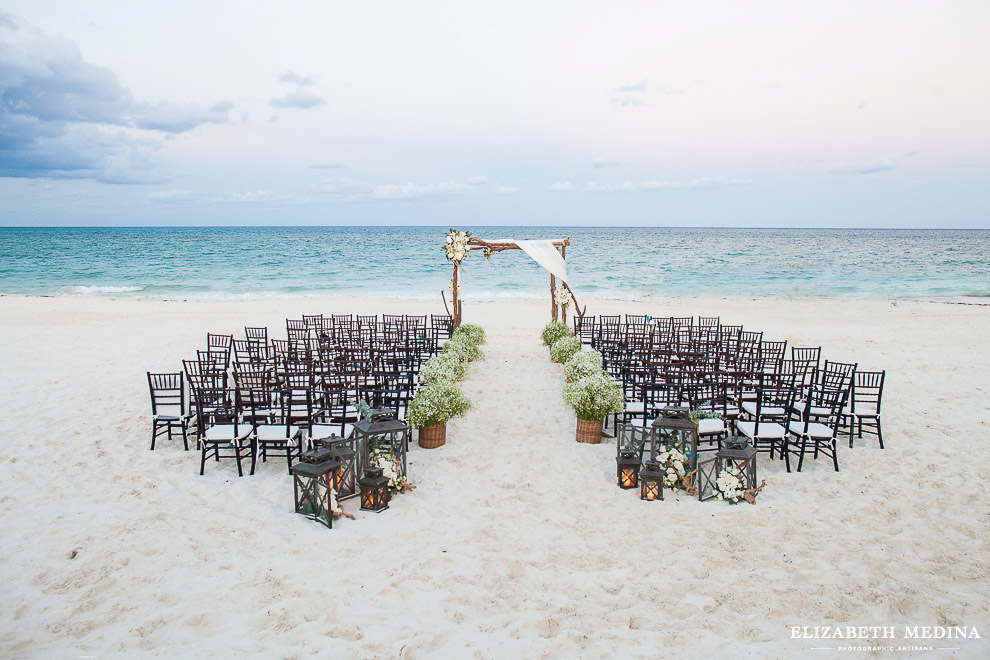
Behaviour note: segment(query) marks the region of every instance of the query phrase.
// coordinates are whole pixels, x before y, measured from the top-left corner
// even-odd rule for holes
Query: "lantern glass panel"
[[[361,420],[354,425],[354,431],[352,436],[355,440],[359,457],[358,470],[366,470],[371,464],[370,456],[376,450],[390,453],[398,459],[401,471],[401,476],[407,477],[407,466],[406,451],[408,443],[409,428],[407,424],[393,418],[379,421],[373,421]]]
[[[636,488],[638,484],[638,474],[640,466],[640,462],[638,456],[635,452],[622,452],[617,458],[617,476],[618,486],[623,489],[629,489]]]
[[[755,489],[757,483],[756,448],[750,445],[747,438],[730,438],[725,442],[725,446],[715,454],[718,461],[718,472],[728,470],[740,476],[744,489]]]
[[[639,474],[640,486],[640,499],[648,501],[654,501],[663,500],[663,475],[660,464],[652,460],[644,462],[644,467]]]
[[[381,468],[373,466],[366,469],[366,476],[358,480],[361,493],[361,509],[379,512],[388,508],[389,498],[388,478],[383,476]]]

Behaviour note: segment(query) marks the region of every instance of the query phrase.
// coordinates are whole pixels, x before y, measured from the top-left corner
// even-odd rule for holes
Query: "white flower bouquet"
[[[603,371],[598,371],[571,383],[566,384],[563,391],[564,399],[574,410],[578,418],[584,420],[601,420],[612,414],[619,412],[623,409],[624,400],[621,388]]]
[[[568,307],[571,301],[571,295],[565,287],[561,286],[556,289],[554,293],[554,302],[561,307],[565,309]]]
[[[372,452],[371,459],[371,463],[382,469],[382,473],[389,481],[389,489],[393,494],[402,492],[403,487],[406,483],[406,479],[401,472],[401,463],[398,458],[390,452],[377,449]]]
[[[688,458],[685,454],[675,447],[671,446],[667,446],[657,455],[656,459],[661,465],[661,469],[664,474],[663,483],[666,488],[673,490],[677,490],[681,488],[681,480],[686,473],[686,467],[688,464]]]
[[[451,228],[446,236],[443,248],[447,260],[453,262],[456,266],[461,267],[461,262],[470,256],[471,252],[468,243],[472,233],[468,231],[458,231]]]
[[[729,470],[725,470],[720,473],[715,482],[715,499],[719,501],[727,501],[731,504],[737,504],[744,498],[745,490],[742,478],[739,473]]]

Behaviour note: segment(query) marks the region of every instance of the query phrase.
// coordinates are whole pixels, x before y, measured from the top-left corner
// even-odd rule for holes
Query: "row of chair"
[[[649,424],[664,407],[689,407],[701,415],[698,434],[710,446],[719,448],[724,437],[740,434],[750,438],[759,450],[784,459],[790,470],[790,455],[796,453],[799,471],[807,454],[830,457],[837,471],[836,437],[840,429],[848,429],[849,446],[867,430],[875,433],[883,449],[880,409],[885,372],[860,370],[857,364],[821,360],[821,347],[791,347],[788,355],[786,342],[765,340],[762,332],[746,331],[742,326],[722,324],[718,317],[655,318],[644,315],[586,317],[574,319],[574,331],[583,341],[602,352],[606,369],[624,389],[626,408],[611,421]]]
[[[245,338],[208,333],[205,349],[197,351],[196,360],[183,360],[184,372],[148,373],[153,415],[151,450],[159,438],[182,434],[184,449],[189,450],[189,434],[193,435],[201,454],[201,475],[208,459],[230,458],[236,460],[239,475],[243,475],[243,460],[250,456],[253,475],[257,458],[285,457],[288,468],[308,444],[333,437],[345,443],[359,414],[355,402],[364,401],[373,407],[389,409],[401,420],[415,391],[421,364],[437,352],[452,333],[452,319],[448,316],[392,316],[311,315],[286,321],[288,340],[270,339],[267,328],[245,326]]]

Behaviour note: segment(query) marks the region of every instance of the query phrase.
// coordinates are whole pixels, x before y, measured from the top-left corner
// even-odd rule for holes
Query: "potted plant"
[[[563,392],[565,401],[574,409],[577,417],[577,441],[596,444],[600,442],[604,421],[607,416],[622,411],[624,402],[622,390],[604,371],[599,370],[564,386]]]
[[[426,448],[436,448],[445,444],[447,421],[464,413],[470,408],[471,404],[464,396],[456,384],[448,380],[439,380],[421,387],[409,405],[407,422],[419,428],[419,446]]]

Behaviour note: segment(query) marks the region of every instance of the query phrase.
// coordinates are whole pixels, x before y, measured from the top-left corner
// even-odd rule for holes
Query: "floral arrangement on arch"
[[[571,295],[565,287],[561,286],[554,291],[554,302],[565,310],[569,305],[571,301]]]
[[[468,243],[471,237],[471,231],[458,231],[451,228],[446,236],[443,248],[447,259],[463,270],[462,261],[470,256],[471,252]]]

